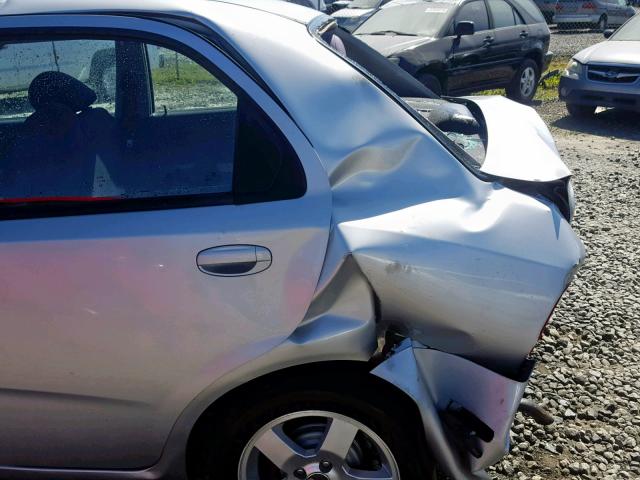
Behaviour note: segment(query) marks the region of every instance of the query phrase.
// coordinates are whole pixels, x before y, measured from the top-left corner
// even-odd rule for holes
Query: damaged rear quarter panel
[[[382,319],[387,323],[399,327],[409,336],[433,348],[464,356],[499,371],[515,371],[536,342],[542,327],[565,288],[569,274],[582,257],[581,246],[569,225],[553,206],[492,183],[484,198],[445,198],[366,218],[338,223],[336,229],[380,299]]]

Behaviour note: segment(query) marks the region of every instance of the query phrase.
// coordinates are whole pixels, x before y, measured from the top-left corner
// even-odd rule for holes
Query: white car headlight
[[[576,79],[580,77],[582,74],[583,69],[583,65],[574,59],[572,58],[568,63],[563,73],[567,77]]]

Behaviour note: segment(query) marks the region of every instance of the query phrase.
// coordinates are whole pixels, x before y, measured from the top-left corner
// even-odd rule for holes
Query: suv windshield
[[[356,35],[392,33],[398,35],[425,36],[434,36],[439,32],[446,21],[454,5],[441,2],[422,2],[402,5],[391,5],[380,10],[365,22],[355,31]]]
[[[620,41],[640,41],[640,16],[635,16],[627,23],[616,32],[611,38],[611,40]]]

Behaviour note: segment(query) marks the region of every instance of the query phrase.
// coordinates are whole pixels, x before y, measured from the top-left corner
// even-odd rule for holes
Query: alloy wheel
[[[534,90],[535,90],[536,76],[534,69],[531,67],[526,67],[522,72],[520,80],[520,91],[523,97],[528,98],[532,95]]]
[[[249,441],[242,452],[238,469],[238,480],[374,480],[400,480],[399,470],[395,458],[386,443],[372,430],[356,420],[336,413],[323,411],[302,411],[280,417],[263,426]]]

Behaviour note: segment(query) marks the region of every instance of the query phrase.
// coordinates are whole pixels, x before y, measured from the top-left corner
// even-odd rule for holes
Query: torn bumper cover
[[[418,406],[424,426],[426,438],[443,469],[455,480],[487,478],[484,469],[495,463],[509,451],[510,438],[509,432],[534,364],[527,365],[520,378],[510,379],[463,358],[426,347],[418,343],[406,341],[386,360],[375,368],[372,373],[398,387],[411,397]]]

